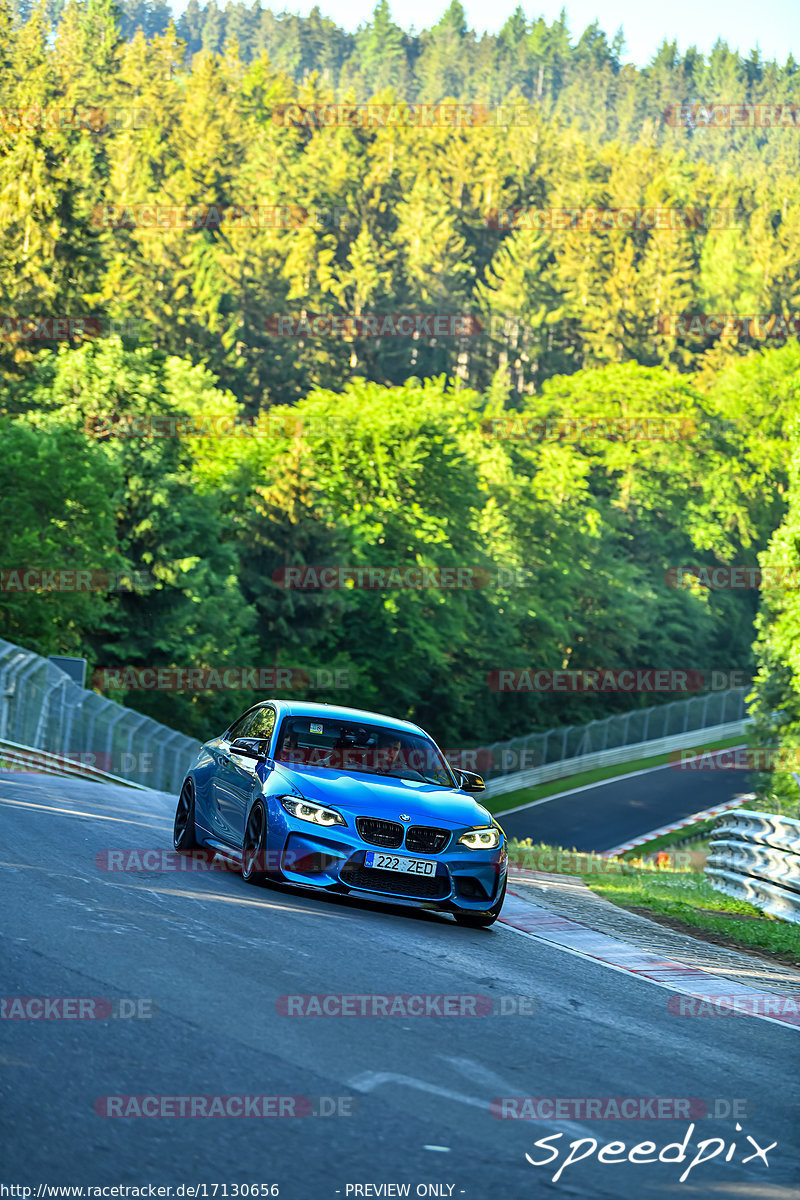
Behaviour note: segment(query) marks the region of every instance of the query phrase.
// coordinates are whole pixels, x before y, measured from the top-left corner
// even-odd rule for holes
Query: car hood
[[[313,767],[292,768],[284,764],[275,764],[275,775],[286,781],[288,791],[297,791],[306,799],[352,814],[396,820],[399,813],[408,814],[412,821],[452,828],[488,825],[493,821],[488,811],[471,796],[460,791],[422,782]]]

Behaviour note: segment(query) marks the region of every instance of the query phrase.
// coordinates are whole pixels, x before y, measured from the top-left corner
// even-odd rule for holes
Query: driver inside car
[[[377,769],[382,772],[400,772],[406,765],[402,751],[402,743],[400,737],[389,737],[385,736],[380,739],[377,754]]]
[[[301,764],[307,761],[308,756],[306,750],[298,747],[298,737],[297,732],[293,731],[285,735],[276,756],[277,761],[295,764]]]

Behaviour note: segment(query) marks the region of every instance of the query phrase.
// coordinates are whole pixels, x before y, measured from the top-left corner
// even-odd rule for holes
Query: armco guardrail
[[[32,652],[0,639],[0,745],[9,747],[6,756],[12,766],[11,752],[15,753],[17,767],[26,765],[24,755],[41,750],[54,760],[59,756],[63,765],[86,778],[121,779],[171,793],[179,790],[184,774],[200,746],[197,741],[164,726],[149,717],[81,687],[53,663]],[[35,766],[28,760],[29,770]]]
[[[527,734],[481,748],[482,758],[492,754],[492,764],[481,772],[487,780],[495,780],[512,774],[516,775],[565,760],[583,759],[595,753],[625,748],[629,751],[637,751],[641,746],[698,730],[710,731],[734,723],[738,728],[747,717],[745,698],[749,688],[740,687],[617,714],[579,726],[561,727],[542,732]],[[697,745],[702,743],[685,740],[680,744]],[[636,758],[636,753],[627,753],[626,758]],[[523,783],[515,783],[513,787],[528,786]],[[608,758],[609,762],[625,760]]]
[[[488,781],[486,789],[488,795],[495,796],[526,788],[603,766],[620,764],[642,758],[648,758],[721,740],[744,733],[750,723],[748,719],[720,725],[698,729],[664,738],[581,755],[526,770],[514,772]]]
[[[718,821],[713,830],[705,872],[714,889],[750,902],[767,913],[800,924],[800,820],[746,809],[738,809],[727,814]]]
[[[145,789],[145,785],[100,770],[88,763],[61,755],[30,747],[22,746],[6,741],[0,741],[0,767],[18,772],[32,772],[84,779],[89,781],[119,784],[137,789]]]

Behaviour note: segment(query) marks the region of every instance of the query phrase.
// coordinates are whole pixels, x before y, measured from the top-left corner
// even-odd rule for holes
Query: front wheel
[[[262,804],[258,801],[253,807],[248,818],[243,841],[241,874],[246,882],[257,885],[262,883],[267,879],[266,862],[266,814]]]
[[[173,832],[173,844],[176,851],[184,853],[201,848],[201,844],[197,839],[195,823],[195,802],[194,789],[191,779],[187,778],[183,783],[176,811]]]
[[[458,912],[454,914],[456,922],[460,925],[473,928],[483,928],[491,926],[498,919],[505,898],[506,888],[505,879],[500,894],[493,907],[485,912]]]

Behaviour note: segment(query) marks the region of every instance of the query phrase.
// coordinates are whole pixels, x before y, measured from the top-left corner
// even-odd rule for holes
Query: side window
[[[228,741],[233,742],[236,738],[250,735],[252,725],[256,717],[260,714],[260,710],[248,712],[233,725],[228,735]]]
[[[275,710],[269,706],[264,706],[251,715],[253,719],[252,724],[248,727],[247,736],[266,738],[270,738],[275,724]]]

